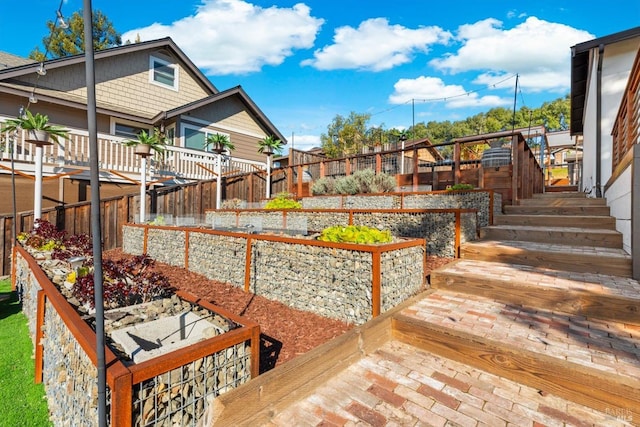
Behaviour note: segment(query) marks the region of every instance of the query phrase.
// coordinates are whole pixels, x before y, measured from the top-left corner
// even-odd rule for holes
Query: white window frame
[[[145,130],[150,134],[154,129],[148,125],[139,122],[111,117],[110,124],[110,134],[118,136],[116,133],[116,124],[121,124]],[[119,136],[121,138],[127,139],[127,137]]]
[[[186,147],[185,129],[189,129],[204,133],[205,135],[205,140],[210,135],[216,133],[227,136],[231,141],[231,135],[225,132],[210,129],[205,127],[201,127],[194,125],[183,123],[180,126],[180,143],[181,147],[185,148],[196,149],[191,147]],[[231,154],[230,150],[226,149],[222,154],[228,156]],[[206,150],[203,146],[200,150],[207,152],[211,152],[210,148]]]
[[[173,90],[178,92],[179,86],[179,67],[175,64],[156,56],[150,55],[149,60],[149,82],[155,85]],[[155,74],[156,72],[155,63],[159,63],[163,66],[173,69],[174,73],[173,85],[169,85],[155,80]]]

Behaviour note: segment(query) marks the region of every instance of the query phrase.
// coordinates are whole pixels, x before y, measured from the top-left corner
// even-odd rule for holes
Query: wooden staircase
[[[640,423],[640,284],[631,278],[631,257],[622,250],[622,240],[603,200],[586,198],[580,193],[556,193],[537,196],[505,210],[505,214],[494,217],[495,225],[481,229],[480,240],[464,244],[461,249],[461,258],[433,272],[429,282],[436,291],[393,318],[393,333],[395,338],[448,358],[460,361],[497,375],[606,413],[633,424]]]

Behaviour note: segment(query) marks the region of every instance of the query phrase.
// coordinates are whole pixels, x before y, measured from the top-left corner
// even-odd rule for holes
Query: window
[[[114,125],[113,135],[120,136],[129,139],[137,139],[139,133],[143,130],[150,133],[150,129],[142,127],[139,127],[134,125],[121,122],[115,122]]]
[[[162,59],[156,57],[150,56],[150,82],[176,90],[178,90],[178,68],[176,65]]]
[[[182,124],[182,134],[184,138],[184,148],[190,148],[200,150],[205,150],[205,143],[207,136],[213,134],[218,133],[229,136],[231,136],[227,134],[222,132],[218,132],[203,128],[198,128],[194,126],[186,125]],[[225,154],[231,154],[226,149]],[[206,151],[210,151],[209,147]]]

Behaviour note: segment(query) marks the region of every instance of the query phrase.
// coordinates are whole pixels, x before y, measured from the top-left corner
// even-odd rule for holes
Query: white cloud
[[[409,102],[413,99],[416,102],[423,102],[438,101],[445,102],[446,106],[450,108],[481,107],[493,107],[507,105],[510,100],[493,95],[487,95],[481,96],[477,93],[469,93],[462,85],[446,85],[441,78],[421,76],[414,79],[400,79],[394,85],[394,93],[389,96],[389,102],[393,104],[401,104]]]
[[[139,35],[142,40],[150,40],[170,36],[205,73],[210,75],[239,74],[259,71],[265,65],[275,66],[280,64],[297,49],[307,49],[313,46],[317,33],[325,20],[310,16],[310,7],[300,3],[290,8],[269,7],[263,8],[241,0],[203,0],[194,15],[182,18],[168,25],[156,23],[146,27],[130,30],[123,34],[122,39],[134,41]]]
[[[294,134],[293,141],[289,140],[288,148],[292,147],[298,150],[306,151],[312,148],[321,146],[321,141],[319,135],[302,135]]]
[[[454,74],[471,70],[484,70],[494,74],[519,74],[521,78],[521,86],[531,91],[552,90],[561,91],[568,90],[570,83],[570,46],[594,38],[588,32],[576,29],[563,24],[549,22],[530,16],[522,23],[509,30],[502,29],[502,22],[492,18],[459,27],[456,38],[463,44],[456,53],[437,59],[432,60],[429,64],[441,71]]]
[[[446,43],[451,37],[450,33],[438,27],[422,27],[415,29],[406,28],[400,25],[390,25],[386,18],[373,18],[362,22],[357,29],[346,25],[335,30],[332,44],[315,51],[313,59],[304,60],[301,64],[310,66],[322,70],[347,69],[356,69],[376,71],[386,70],[411,61],[413,56],[417,52],[428,53],[429,45]]]

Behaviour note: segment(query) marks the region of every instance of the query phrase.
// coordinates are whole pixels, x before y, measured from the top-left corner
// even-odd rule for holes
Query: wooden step
[[[565,227],[546,227],[526,226],[504,225],[487,226],[480,229],[480,238],[490,240],[508,240],[553,243],[577,246],[591,246],[613,248],[622,248],[622,234],[614,230],[598,229],[589,229]]]
[[[604,412],[614,409],[624,411],[629,420],[640,420],[640,388],[637,381],[640,376],[640,343],[638,328],[615,322],[592,320],[579,316],[572,316],[543,309],[530,309],[512,304],[506,304],[477,296],[438,290],[394,316],[392,322],[392,333],[394,338],[431,352],[538,389],[540,394],[550,393]]]
[[[610,320],[640,326],[640,283],[629,277],[625,278],[603,274],[554,270],[532,266],[461,259],[433,271],[430,277],[430,283],[432,288],[481,296],[505,303],[516,304],[588,317]]]
[[[606,229],[615,230],[616,222],[615,218],[610,216],[567,215],[531,215],[510,214],[506,215],[494,215],[494,225],[520,225],[560,227],[574,227],[585,228]]]
[[[585,215],[606,216],[610,216],[610,210],[608,206],[536,206],[508,205],[503,208],[505,214],[538,215]]]
[[[561,192],[559,191],[557,192],[534,193],[533,196],[534,199],[539,198],[574,198],[583,199],[587,197],[585,193],[573,191],[574,192],[566,191]]]
[[[602,198],[576,198],[572,197],[568,198],[546,197],[538,197],[540,198],[520,199],[519,202],[519,206],[606,206],[606,199]]]
[[[461,258],[471,260],[509,263],[534,266],[558,270],[604,274],[623,277],[632,277],[632,257],[622,249],[585,246],[575,246],[542,242],[477,240],[461,244],[460,254]]]

